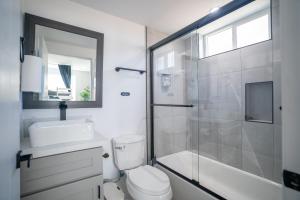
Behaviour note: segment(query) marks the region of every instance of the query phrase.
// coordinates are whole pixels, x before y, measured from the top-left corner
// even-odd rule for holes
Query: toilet
[[[129,193],[134,200],[172,200],[172,191],[169,178],[165,173],[158,169],[149,165],[143,166],[145,155],[145,137],[140,135],[124,135],[113,139],[113,144],[114,160],[116,165],[118,169],[124,171],[126,176],[126,186]]]

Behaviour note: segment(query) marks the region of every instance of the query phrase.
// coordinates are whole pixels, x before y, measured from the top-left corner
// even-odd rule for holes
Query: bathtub
[[[206,189],[216,195],[212,199],[244,200],[282,200],[282,185],[238,169],[188,151],[183,151],[181,152],[162,157],[157,159],[158,165],[165,166],[164,172],[165,170],[169,176],[177,176],[173,173],[170,173],[166,168],[166,167],[182,175],[188,179],[198,180],[200,184],[199,188]],[[181,181],[179,186],[177,182],[177,188],[188,188],[186,184],[192,184],[186,181]],[[185,195],[196,195],[190,192]],[[196,198],[200,200],[210,198]],[[186,196],[185,199],[193,199]],[[170,177],[171,181],[175,179]],[[176,177],[177,180],[180,177]]]

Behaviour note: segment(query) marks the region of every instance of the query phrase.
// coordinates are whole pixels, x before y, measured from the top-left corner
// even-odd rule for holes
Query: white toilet
[[[114,159],[115,163],[119,170],[125,170],[126,178],[126,183],[127,189],[130,195],[136,200],[172,200],[172,190],[170,184],[169,178],[165,173],[158,169],[148,165],[142,166],[144,161],[145,151],[145,137],[140,135],[125,135],[113,139]]]

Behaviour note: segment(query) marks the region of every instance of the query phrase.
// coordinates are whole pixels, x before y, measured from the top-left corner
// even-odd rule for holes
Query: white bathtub
[[[184,151],[156,159],[158,162],[168,167],[190,179],[199,180],[200,185],[201,185],[215,193],[229,200],[282,200],[282,188],[281,184],[276,183],[233,167],[223,164],[219,162],[193,153],[188,151]],[[189,184],[187,181],[183,183]]]

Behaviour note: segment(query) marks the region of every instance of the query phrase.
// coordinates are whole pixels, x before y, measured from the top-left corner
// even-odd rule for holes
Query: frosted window
[[[264,41],[271,39],[271,30],[270,11],[267,9],[232,22],[231,22],[223,27],[220,27],[222,23],[214,24],[215,25],[208,28],[203,28],[198,29],[199,33],[199,57],[202,58],[214,55],[235,49],[243,47]]]
[[[217,54],[223,52],[228,51],[233,49],[233,37],[232,28],[230,28],[207,36],[206,41],[207,56],[209,56]]]
[[[173,67],[174,67],[174,58],[175,60],[174,55],[174,51],[173,51],[169,53],[168,54],[168,68]]]
[[[269,24],[269,15],[265,15],[263,16],[255,19],[241,25],[237,26],[237,46],[238,48],[264,41],[269,39],[270,35]]]
[[[198,37],[199,41],[199,45],[198,43],[199,47],[198,51],[199,55],[199,58],[204,58],[205,57],[205,53],[204,40],[204,36],[200,34],[199,35],[199,39]]]
[[[158,58],[157,61],[157,71],[163,70],[164,68],[164,57],[162,56]]]

